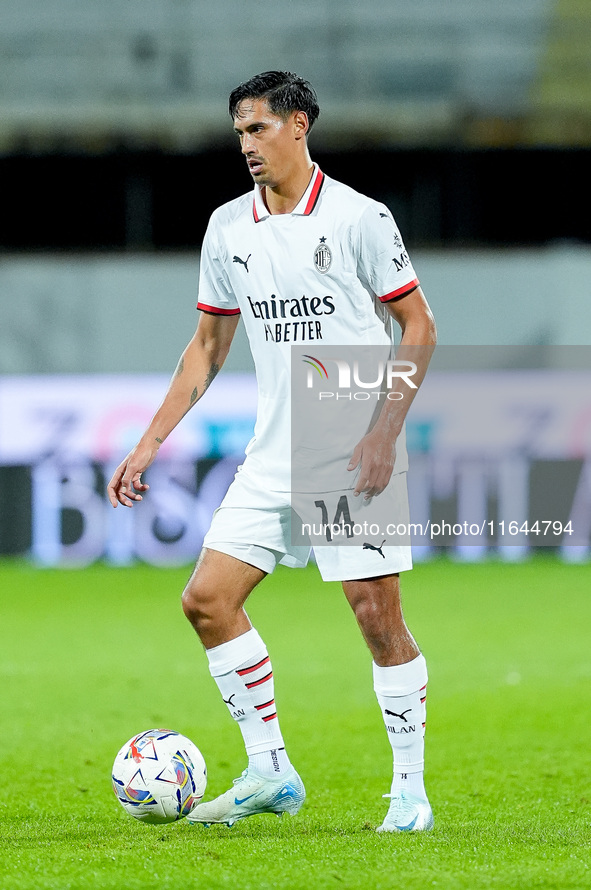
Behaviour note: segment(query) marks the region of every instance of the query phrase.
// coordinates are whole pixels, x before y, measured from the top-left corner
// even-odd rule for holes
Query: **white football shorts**
[[[273,572],[277,564],[298,567],[306,567],[312,549],[323,580],[328,581],[356,580],[401,572],[413,568],[408,532],[409,514],[406,473],[393,475],[387,487],[379,496],[366,501],[363,495],[355,497],[352,489],[320,493],[295,494],[267,490],[240,467],[219,508],[214,512],[211,525],[203,543],[204,547],[225,553],[269,573]]]

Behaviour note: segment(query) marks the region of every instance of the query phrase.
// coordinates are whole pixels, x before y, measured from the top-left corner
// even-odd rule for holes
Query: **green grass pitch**
[[[590,752],[591,612],[591,567],[567,566],[548,556],[519,565],[460,565],[440,559],[403,576],[404,612],[429,662],[426,781],[436,819],[436,829],[428,835],[377,835],[374,831],[388,805],[380,796],[389,790],[392,756],[372,689],[371,661],[338,584],[322,584],[315,569],[277,571],[250,599],[249,614],[266,641],[273,660],[281,725],[290,756],[307,784],[308,800],[297,817],[258,816],[233,826],[145,826],[126,816],[110,789],[110,768],[119,746],[136,732],[161,725],[186,733],[202,749],[209,768],[208,798],[225,790],[246,765],[240,736],[208,675],[205,656],[180,610],[179,595],[189,570],[91,568],[83,571],[37,571],[23,564],[0,563],[0,888],[17,888],[192,888],[246,890],[372,888],[574,888],[591,887],[591,756]]]

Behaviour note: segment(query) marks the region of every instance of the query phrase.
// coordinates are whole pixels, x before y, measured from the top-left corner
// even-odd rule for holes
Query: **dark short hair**
[[[242,83],[231,92],[229,99],[229,114],[234,120],[239,104],[246,99],[266,99],[270,112],[286,120],[293,112],[304,111],[308,117],[310,129],[318,117],[320,111],[316,94],[310,83],[294,73],[281,71],[269,71],[257,75]]]

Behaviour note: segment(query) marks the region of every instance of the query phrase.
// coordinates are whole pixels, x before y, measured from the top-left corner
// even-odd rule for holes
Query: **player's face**
[[[303,112],[294,112],[285,120],[271,112],[265,99],[242,100],[237,109],[234,121],[234,128],[240,139],[241,150],[245,157],[253,180],[260,185],[276,188],[288,180],[297,163],[296,148],[298,141],[304,137],[308,128],[307,115]]]

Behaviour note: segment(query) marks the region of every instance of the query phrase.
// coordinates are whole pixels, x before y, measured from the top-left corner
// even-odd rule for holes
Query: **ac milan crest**
[[[316,248],[314,254],[314,261],[315,267],[320,273],[325,274],[330,269],[332,261],[332,254],[330,249],[326,243],[326,237],[320,237],[320,242]]]

